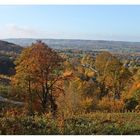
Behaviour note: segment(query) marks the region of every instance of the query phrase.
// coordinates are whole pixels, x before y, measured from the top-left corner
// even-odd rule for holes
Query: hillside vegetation
[[[131,57],[126,56],[125,58],[107,51],[93,52],[95,51],[63,50],[55,50],[51,48],[45,43],[38,41],[30,46],[23,49],[22,53],[17,53],[13,61],[14,66],[12,68],[14,73],[5,74],[1,73],[0,78],[0,133],[5,134],[65,134],[93,135],[106,134],[113,135],[118,134],[122,135],[127,134],[140,134],[140,119],[139,115],[140,109],[140,63],[138,55],[134,55]],[[11,68],[10,64],[5,63],[6,66]]]
[[[20,46],[13,43],[11,43],[4,41],[0,40],[0,52],[1,52],[5,53],[3,52],[8,53],[20,53],[22,51],[22,47],[20,47]]]
[[[15,73],[14,69],[15,65],[14,62],[19,53],[21,53],[21,52],[23,48],[18,45],[4,41],[0,41],[0,74],[11,75],[13,75]]]
[[[5,134],[10,135],[62,135],[139,135],[140,133],[140,114],[136,113],[107,113],[109,114],[103,113],[94,113],[90,114],[86,114],[78,116],[71,116],[63,119],[61,118],[54,119],[49,116],[45,115],[41,116],[35,115],[34,117],[28,116],[10,116],[10,114],[6,114],[8,115],[4,117],[6,118],[0,118],[0,134],[5,135]]]

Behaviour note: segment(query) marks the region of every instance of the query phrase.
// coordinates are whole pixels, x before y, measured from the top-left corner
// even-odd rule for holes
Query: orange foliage
[[[116,100],[112,98],[104,97],[103,97],[101,101],[100,99],[98,106],[100,110],[104,111],[105,110],[109,112],[113,112],[118,111],[116,112],[121,111],[122,107],[123,109],[124,103],[122,100]]]

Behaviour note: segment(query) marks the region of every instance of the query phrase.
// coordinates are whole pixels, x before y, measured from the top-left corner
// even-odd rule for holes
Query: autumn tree
[[[93,67],[95,62],[95,58],[90,54],[88,54],[84,56],[81,61],[81,64]]]
[[[98,74],[97,78],[98,84],[100,88],[101,93],[99,97],[101,98],[102,97],[106,95],[110,92],[113,93],[114,98],[118,98],[119,100],[121,92],[125,89],[124,88],[127,84],[127,82],[129,82],[131,75],[130,71],[126,68],[124,68],[121,62],[114,56],[111,53],[107,52],[102,52],[96,57],[95,64],[96,69]]]
[[[139,107],[137,109],[137,105],[139,106],[140,104],[140,70],[139,68],[135,74],[134,73],[133,80],[133,84],[132,82],[131,87],[129,87],[127,91],[124,95],[123,97],[125,104],[124,110],[125,109],[131,111],[135,109],[139,110]]]
[[[52,114],[55,114],[57,107],[55,99],[56,93],[55,91],[58,89],[57,84],[61,78],[61,74],[62,64],[63,59],[53,50],[46,45],[47,44],[40,42],[42,41],[37,41],[36,43],[25,49],[19,57],[16,62],[16,68],[15,83],[18,84],[27,90],[29,94],[30,108],[30,112],[34,111],[33,110],[32,104],[33,102],[33,98],[37,97],[41,106],[42,113],[51,110]]]
[[[84,62],[82,59],[82,62],[76,59],[73,59],[73,61],[66,61],[65,63],[65,67],[63,75],[64,75],[65,79],[63,85],[65,94],[61,94],[59,101],[61,110],[67,114],[78,114],[82,112],[89,112],[95,110],[97,102],[97,98],[98,88],[92,79],[94,75],[94,72],[88,67],[90,65],[88,62],[93,62],[88,59],[88,61],[84,60]],[[87,67],[85,64],[89,64]],[[93,60],[92,58],[91,60]]]

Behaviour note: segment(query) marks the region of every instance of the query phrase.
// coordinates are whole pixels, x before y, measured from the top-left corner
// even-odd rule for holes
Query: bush
[[[98,107],[100,111],[113,112],[120,112],[122,109],[124,105],[123,101],[121,100],[117,100],[116,98],[116,100],[112,98],[104,97],[103,96],[102,100],[99,101]]]
[[[138,101],[133,97],[129,99],[126,99],[125,103],[125,107],[124,108],[129,111],[131,111],[135,109],[138,104]]]
[[[86,114],[78,116],[79,115],[68,116],[63,119],[63,123],[61,125],[60,123],[60,119],[62,118],[52,119],[49,115],[45,115],[41,116],[35,115],[34,117],[28,116],[23,115],[13,116],[8,115],[0,118],[0,134],[5,135],[58,135],[56,134],[63,135],[114,135],[136,135],[140,134],[140,117],[139,113],[103,113],[97,112],[99,113],[94,113]]]
[[[0,133],[3,135],[16,135],[14,134],[19,135],[54,135],[59,134],[59,131],[55,121],[52,119],[45,117],[40,117],[36,116],[32,117],[28,116],[21,116],[19,117],[11,117],[7,118],[5,117],[0,119],[0,125],[1,123],[0,129]]]

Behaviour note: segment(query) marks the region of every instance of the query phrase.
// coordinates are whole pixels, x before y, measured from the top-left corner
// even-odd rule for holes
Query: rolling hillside
[[[11,43],[5,41],[1,41],[0,39],[0,74],[4,74],[8,75],[6,74],[10,75],[15,73],[14,66],[15,68],[15,66],[14,62],[19,53],[21,52],[23,48],[21,46]]]
[[[23,48],[20,46],[13,43],[11,43],[4,41],[0,40],[0,52],[6,52],[6,53],[10,52],[8,53],[12,52],[16,53],[20,53]]]
[[[84,50],[101,51],[108,51],[118,53],[131,53],[140,52],[140,42],[134,42],[116,41],[98,40],[85,40],[67,39],[39,39],[41,40],[49,45],[49,47],[51,47],[55,49],[75,49]],[[6,39],[4,40],[10,42],[26,47],[30,45],[38,39],[21,38],[17,39]]]

